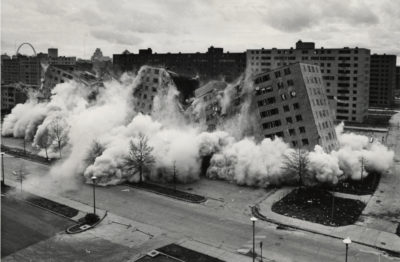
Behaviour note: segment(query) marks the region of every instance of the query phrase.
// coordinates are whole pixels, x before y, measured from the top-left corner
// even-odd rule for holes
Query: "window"
[[[290,92],[290,96],[292,97],[296,97],[296,92],[294,90]]]
[[[291,117],[287,117],[286,120],[286,121],[288,124],[292,124],[293,122],[292,118]]]
[[[297,141],[292,141],[292,143],[293,147],[297,147],[297,143],[298,145]]]
[[[287,85],[289,86],[293,86],[294,84],[294,83],[292,79],[288,79],[290,80],[287,80]]]
[[[275,74],[276,79],[277,78],[281,77],[281,72],[280,71],[276,71]]]
[[[301,133],[305,133],[306,132],[305,127],[299,127],[299,132]]]
[[[296,121],[299,122],[303,120],[302,117],[302,115],[296,115],[295,118],[296,116]]]
[[[287,99],[287,98],[286,94],[281,94],[281,97],[282,101]]]
[[[267,110],[260,113],[260,116],[263,117],[261,118],[270,116],[274,115],[279,114],[279,112],[278,108],[274,108],[274,109]]]
[[[302,139],[302,143],[304,146],[309,145],[309,143],[308,139]]]
[[[289,75],[291,73],[290,68],[286,68],[285,67],[284,72],[285,75]]]
[[[284,112],[289,112],[290,110],[289,106],[288,105],[284,105],[286,106],[283,106]]]
[[[299,103],[294,103],[293,106],[294,109],[296,110],[300,108]]]
[[[274,120],[276,121],[267,122],[262,124],[263,129],[268,129],[276,127],[281,126],[281,121],[279,120]]]
[[[289,129],[289,135],[291,136],[295,136],[296,134],[295,129]]]

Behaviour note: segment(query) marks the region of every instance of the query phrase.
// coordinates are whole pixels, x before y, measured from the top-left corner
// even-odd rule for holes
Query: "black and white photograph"
[[[0,0],[1,20],[1,149],[0,154],[1,186],[1,261],[8,262],[360,262],[400,262],[400,0],[390,0],[111,0]]]

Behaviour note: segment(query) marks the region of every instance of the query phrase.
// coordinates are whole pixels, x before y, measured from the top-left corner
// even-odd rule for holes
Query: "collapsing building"
[[[197,89],[199,85],[198,80],[180,76],[175,73],[162,68],[145,66],[138,72],[141,82],[134,91],[134,97],[136,98],[135,105],[138,111],[144,114],[151,114],[155,96],[160,92],[164,95],[166,95],[171,84],[174,85],[179,92],[177,105],[180,106],[182,111],[187,107],[194,95],[195,89]]]
[[[328,152],[339,147],[334,127],[334,115],[328,103],[319,67],[312,65],[300,63],[296,63],[276,69],[272,71],[256,75],[250,80],[243,80],[234,85],[226,85],[214,83],[196,90],[196,101],[202,101],[202,115],[209,130],[215,129],[222,126],[226,121],[239,115],[241,119],[248,119],[247,129],[242,132],[243,136],[253,135],[259,141],[265,138],[279,137],[294,147],[313,149],[315,145],[319,144]]]

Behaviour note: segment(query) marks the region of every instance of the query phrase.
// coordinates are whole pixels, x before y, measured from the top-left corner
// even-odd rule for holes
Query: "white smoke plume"
[[[136,102],[133,93],[140,86],[144,68],[136,75],[124,74],[119,81],[113,80],[105,82],[103,87],[94,90],[82,84],[73,81],[57,85],[52,92],[51,101],[40,103],[30,100],[26,104],[16,106],[4,120],[2,135],[26,138],[35,142],[55,118],[63,117],[68,126],[69,143],[64,152],[65,156],[49,174],[60,186],[73,185],[81,180],[89,181],[93,175],[97,176],[100,185],[110,185],[130,181],[134,182],[139,180],[139,175],[125,167],[124,158],[129,154],[129,140],[137,141],[139,134],[145,134],[148,138],[148,143],[153,149],[155,163],[151,171],[145,178],[158,181],[172,181],[172,167],[175,162],[178,181],[185,183],[199,179],[203,157],[212,156],[206,175],[211,178],[229,180],[242,185],[266,187],[270,184],[281,184],[291,179],[283,172],[284,156],[293,152],[289,145],[278,138],[272,140],[268,138],[259,141],[255,138],[247,135],[247,131],[253,120],[248,116],[252,114],[251,99],[252,86],[249,81],[245,81],[240,90],[245,100],[236,117],[230,119],[228,124],[222,124],[213,132],[205,132],[205,127],[199,122],[187,116],[177,101],[178,92],[172,81],[168,81],[160,87],[153,101],[153,108],[151,116],[142,114],[135,108]],[[324,152],[318,145],[309,155],[309,170],[319,182],[334,184],[344,178],[360,179],[362,172],[364,177],[371,171],[383,172],[391,166],[394,153],[378,142],[371,144],[366,136],[343,133],[343,126],[339,126],[337,132],[340,148],[329,153]],[[86,158],[95,139],[103,149],[94,159],[94,163],[87,163]],[[234,100],[231,99],[235,92],[231,90],[224,93],[229,99],[222,94],[219,100],[224,112],[229,109]],[[194,111],[198,118],[203,108],[202,103],[195,100]],[[162,70],[161,74],[168,78],[168,72]],[[91,96],[95,92],[95,99]]]

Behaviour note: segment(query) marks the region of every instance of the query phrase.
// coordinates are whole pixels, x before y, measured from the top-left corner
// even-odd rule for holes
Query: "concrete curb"
[[[207,198],[203,196],[199,196],[201,197],[203,197],[203,199],[199,201],[191,200],[185,198],[181,198],[176,196],[171,195],[159,192],[155,190],[147,189],[149,188],[144,188],[139,186],[135,186],[134,184],[125,183],[125,185],[131,187],[139,189],[145,191],[157,194],[163,196],[164,196],[178,200],[186,202],[195,204],[199,204],[204,202],[208,199]],[[185,192],[185,193],[190,194],[190,193]],[[198,196],[200,195],[196,195]]]
[[[252,206],[251,209],[252,214],[259,219],[268,222],[275,224],[279,226],[290,228],[307,232],[337,239],[341,239],[342,241],[342,238],[337,236],[324,233],[306,228],[301,227],[290,224],[288,224],[282,223],[273,219],[268,218],[262,214],[259,210],[259,207],[255,206]],[[351,241],[354,242],[354,243],[369,247],[375,248],[379,250],[383,251],[392,256],[399,257],[400,257],[400,252],[393,250],[387,249],[373,245],[354,240]]]
[[[65,232],[68,234],[74,234],[81,233],[94,228],[98,225],[104,220],[108,213],[107,209],[106,211],[102,218],[98,220],[95,224],[91,225],[85,223],[77,224],[81,226],[88,225],[88,227],[79,231],[75,232],[70,231],[71,228],[77,226],[75,225],[71,226],[66,229]]]

